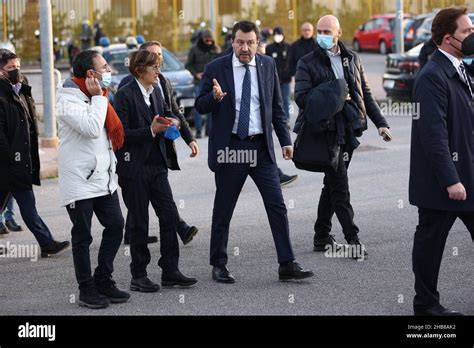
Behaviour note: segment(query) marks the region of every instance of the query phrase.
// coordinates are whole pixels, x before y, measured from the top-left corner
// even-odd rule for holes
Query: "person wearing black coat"
[[[189,52],[187,61],[185,65],[185,68],[190,71],[194,78],[196,96],[199,95],[199,86],[206,65],[215,59],[219,57],[221,52],[220,47],[216,46],[214,37],[210,30],[204,30],[197,42],[196,45],[192,46]],[[202,138],[202,115],[195,109],[194,124],[196,131],[196,138]],[[208,135],[211,127],[210,118],[206,117],[206,135]]]
[[[122,122],[125,132],[125,144],[116,154],[117,160],[117,172],[124,201],[127,206],[130,232],[131,271],[132,277],[130,288],[132,291],[155,292],[161,287],[148,278],[147,267],[152,259],[148,248],[149,220],[148,208],[151,203],[159,220],[160,230],[160,247],[161,257],[158,264],[162,269],[162,286],[189,286],[195,284],[197,280],[183,275],[178,268],[179,258],[179,247],[177,237],[177,228],[179,216],[168,178],[168,169],[179,170],[176,153],[173,147],[166,144],[169,140],[166,132],[169,128],[168,121],[179,128],[179,121],[169,110],[160,92],[153,86],[159,74],[160,58],[156,53],[145,50],[139,50],[131,54],[129,70],[136,77],[116,93],[114,107]],[[160,121],[158,115],[167,118]]]
[[[350,136],[356,135],[360,136],[367,127],[367,117],[369,117],[379,130],[379,134],[388,141],[391,137],[387,122],[383,116],[379,107],[373,97],[359,57],[356,53],[347,49],[339,40],[342,33],[338,19],[332,15],[321,17],[317,25],[318,37],[318,47],[311,53],[305,56],[299,61],[295,78],[295,100],[300,109],[294,130],[297,134],[300,130],[308,100],[311,90],[326,82],[338,79],[345,79],[349,90],[347,101],[359,116],[360,120],[358,129],[354,129],[346,123],[346,138],[341,140],[347,144],[341,146],[337,171],[326,171],[324,179],[324,184],[319,203],[317,220],[315,224],[314,251],[325,251],[329,248],[338,248],[339,246],[330,232],[332,227],[332,217],[335,213],[342,226],[346,241],[360,250],[358,256],[367,254],[365,247],[361,245],[358,235],[359,230],[354,221],[354,212],[351,204],[347,171],[354,148]]]
[[[437,46],[434,41],[431,39],[427,41],[426,41],[423,46],[420,52],[418,59],[418,61],[420,65],[420,70],[424,67],[431,57],[433,53],[437,50]]]
[[[193,135],[188,123],[185,117],[177,103],[174,91],[170,80],[168,79],[160,72],[159,75],[159,84],[155,84],[155,87],[161,91],[167,107],[179,120],[181,125],[180,132],[183,139],[190,148],[192,152],[190,157],[196,157],[199,153],[199,148],[196,140]],[[196,226],[189,226],[179,215],[179,222],[177,228],[177,232],[184,245],[186,245],[190,243],[199,231]],[[157,41],[151,41],[143,44],[140,48],[140,50],[147,50],[156,53],[162,58],[162,45]],[[130,74],[121,81],[118,87],[118,91],[124,86],[134,80],[134,76]],[[124,237],[125,244],[129,245],[129,240],[130,222],[127,214],[127,220]],[[166,141],[166,146],[170,148],[168,152],[175,151],[174,142]],[[154,236],[150,236],[147,243],[155,243],[159,240]]]
[[[195,138],[192,133],[190,126],[186,119],[177,102],[171,81],[167,78],[160,72],[159,81],[160,85],[155,87],[160,88],[164,93],[165,101],[168,107],[175,116],[177,116],[181,124],[180,132],[182,138],[192,151],[193,155],[200,149],[196,149],[197,143]],[[120,89],[134,79],[133,75],[130,74],[123,78],[120,83],[117,89]]]
[[[36,111],[31,92],[31,87],[24,83],[20,70],[20,63],[18,57],[13,52],[3,49],[0,52],[0,196],[0,212],[2,212],[9,198],[13,196],[17,202],[22,217],[26,225],[34,235],[41,249],[41,257],[46,257],[64,250],[70,245],[69,241],[59,242],[55,241],[48,227],[38,214],[32,185],[40,186],[40,165]]]
[[[289,67],[291,75],[294,76],[296,73],[297,64],[302,57],[310,53],[316,49],[317,45],[314,36],[314,27],[311,23],[307,22],[301,26],[301,37],[291,45],[290,49],[289,62]]]
[[[416,293],[413,304],[415,315],[453,316],[461,313],[442,307],[440,303],[440,295],[437,289],[438,276],[448,234],[457,218],[461,219],[474,241],[474,149],[473,145],[474,129],[473,90],[472,80],[467,76],[465,67],[462,61],[463,57],[474,53],[474,46],[461,48],[461,42],[471,35],[470,42],[474,42],[472,31],[472,24],[465,8],[448,8],[439,12],[433,22],[433,39],[438,48],[416,79],[414,89],[414,101],[420,105],[420,113],[413,118],[412,125],[409,195],[410,203],[418,208],[419,221],[414,238],[413,255],[412,259]],[[448,32],[452,22],[456,20],[457,28],[454,32]]]
[[[283,100],[283,105],[286,116],[286,123],[289,124],[290,116],[290,85],[292,77],[289,67],[289,60],[290,44],[286,43],[283,30],[281,27],[276,27],[273,31],[274,42],[266,47],[266,54],[275,60],[278,74],[280,87]]]

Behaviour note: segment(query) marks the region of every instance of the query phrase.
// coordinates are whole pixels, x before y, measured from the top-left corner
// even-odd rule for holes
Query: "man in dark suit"
[[[163,98],[159,93],[154,93],[154,86],[158,78],[160,61],[157,54],[144,50],[139,50],[131,55],[129,70],[136,78],[117,92],[114,105],[125,129],[125,143],[123,148],[117,152],[117,172],[124,200],[127,207],[130,220],[130,247],[132,260],[131,265],[132,280],[131,291],[156,292],[160,287],[148,278],[146,268],[150,261],[150,254],[147,244],[149,222],[148,207],[151,203],[159,219],[160,227],[160,245],[161,257],[158,264],[162,269],[162,286],[189,286],[197,283],[196,279],[184,276],[178,269],[179,249],[176,232],[178,221],[178,212],[168,180],[168,169],[178,169],[177,158],[173,147],[166,146],[164,133],[169,127],[165,119],[160,121],[157,115],[168,116],[166,120],[179,124],[167,108]]]
[[[235,24],[232,34],[233,53],[209,63],[206,67],[195,107],[201,114],[212,113],[212,125],[209,141],[209,152],[208,163],[211,170],[215,172],[216,190],[212,222],[210,259],[210,263],[213,267],[212,276],[215,281],[225,283],[234,283],[235,279],[227,268],[227,246],[230,221],[241,190],[248,175],[252,178],[261,193],[268,216],[278,256],[280,280],[302,279],[313,276],[313,272],[303,270],[295,260],[290,240],[287,212],[280,186],[272,138],[272,125],[281,143],[284,159],[291,160],[293,153],[292,142],[286,125],[278,77],[273,59],[262,55],[256,55],[258,45],[259,31],[254,23],[243,21]],[[244,154],[240,159],[232,158],[232,154]]]
[[[166,105],[174,115],[178,117],[181,126],[180,131],[182,137],[191,150],[191,157],[196,157],[199,153],[199,147],[196,140],[193,135],[186,119],[177,103],[174,91],[170,80],[163,76],[160,70],[158,82],[154,86],[156,92],[160,94],[164,99]],[[179,215],[179,220],[177,228],[177,232],[184,245],[186,245],[190,243],[198,232],[197,226],[189,226]],[[163,61],[162,44],[157,41],[149,41],[140,46],[140,50],[145,50],[156,53],[158,55],[161,62]],[[127,214],[127,220],[124,237],[124,242],[127,246],[129,243],[130,220]],[[130,74],[121,81],[118,87],[119,90],[134,79],[134,75]],[[156,236],[148,236],[148,243],[155,243],[158,241]],[[166,145],[174,148],[174,142],[168,141]],[[173,149],[169,151],[175,151]]]
[[[413,269],[415,276],[415,288],[414,309],[415,315],[440,315],[444,316],[461,315],[458,312],[444,308],[441,304],[437,286],[439,270],[448,234],[458,216],[466,226],[474,241],[474,149],[473,145],[474,130],[473,87],[462,61],[463,57],[474,53],[473,48],[463,43],[474,30],[466,8],[454,7],[441,10],[433,21],[432,34],[437,49],[419,75],[415,83],[414,99],[420,106],[420,114],[413,119],[409,194],[411,204],[419,208],[419,221],[414,238],[413,257]]]

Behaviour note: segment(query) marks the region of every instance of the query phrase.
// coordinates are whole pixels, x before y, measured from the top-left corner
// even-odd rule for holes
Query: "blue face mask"
[[[97,73],[101,75],[102,79],[99,82],[101,87],[103,88],[107,88],[111,84],[112,80],[112,74],[109,72],[101,73],[96,71]]]
[[[169,140],[173,141],[179,138],[181,135],[179,131],[175,125],[171,126],[165,131],[164,137]]]
[[[474,58],[464,58],[463,61],[465,65],[471,65],[474,59]]]
[[[329,50],[333,48],[334,46],[334,39],[332,35],[328,35],[318,34],[316,40],[320,47],[326,50]]]

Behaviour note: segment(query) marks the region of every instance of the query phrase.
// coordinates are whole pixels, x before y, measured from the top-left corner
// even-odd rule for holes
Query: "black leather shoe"
[[[51,245],[50,246],[41,248],[41,256],[42,258],[46,258],[52,255],[57,254],[66,249],[70,246],[70,242],[68,241],[61,242],[53,241]]]
[[[291,176],[284,174],[283,173],[280,177],[280,182],[281,186],[285,186],[297,180],[298,176],[299,175],[291,175]]]
[[[149,236],[147,240],[147,244],[151,244],[156,243],[158,242],[158,238],[155,236]],[[126,245],[130,245],[130,240],[128,239],[124,239],[124,244]]]
[[[334,235],[329,235],[328,237],[320,239],[314,239],[314,249],[312,249],[316,252],[325,252],[329,250],[333,251],[337,251],[344,247],[343,246],[343,245],[336,242]]]
[[[293,261],[285,265],[280,265],[279,270],[279,280],[281,281],[298,280],[309,278],[315,275],[314,274],[313,272],[308,270],[303,270],[302,268],[297,262]]]
[[[19,232],[23,231],[22,227],[17,224],[15,220],[12,219],[5,222],[6,227],[7,227],[10,232]]]
[[[91,288],[80,290],[80,294],[79,298],[78,305],[82,307],[86,307],[92,309],[100,309],[108,307],[111,304],[108,298],[99,294],[99,293],[95,287],[91,287]]]
[[[425,310],[415,310],[414,312],[415,316],[463,316],[463,314],[459,312],[452,310],[446,308],[439,304],[437,304]]]
[[[186,245],[190,243],[198,232],[199,231],[197,227],[193,226],[192,226],[188,228],[185,235],[182,240],[183,244]]]
[[[108,298],[111,303],[123,303],[129,300],[130,296],[130,294],[126,292],[119,290],[116,286],[116,285],[115,281],[111,280],[108,281],[101,284],[96,284],[99,294]]]
[[[9,234],[9,231],[8,230],[3,223],[0,223],[0,235],[4,235]]]
[[[235,279],[226,266],[217,266],[213,268],[212,273],[212,279],[219,283],[223,283],[230,284],[235,283]]]
[[[141,277],[143,278],[133,279],[131,281],[130,290],[132,291],[136,291],[148,293],[157,292],[159,291],[160,287],[158,284],[154,283],[147,277]]]
[[[161,283],[163,287],[170,287],[178,285],[178,286],[185,287],[191,286],[197,283],[197,281],[195,278],[191,278],[184,276],[178,269],[177,271],[171,272],[163,272],[162,275],[162,283]]]
[[[357,239],[353,239],[352,241],[351,239],[346,247],[347,249],[348,247],[348,251],[354,260],[362,260],[368,256],[368,253],[366,247]],[[352,249],[352,250],[349,249],[353,248]]]

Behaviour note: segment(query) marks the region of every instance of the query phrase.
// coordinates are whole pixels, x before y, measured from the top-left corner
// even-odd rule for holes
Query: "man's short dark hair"
[[[0,49],[0,68],[2,68],[7,65],[10,60],[18,58],[16,54],[7,49]]]
[[[232,40],[235,40],[236,35],[237,31],[241,30],[241,31],[245,33],[249,33],[253,31],[256,33],[257,40],[258,40],[260,36],[260,32],[256,24],[252,22],[246,21],[240,21],[233,26],[232,35]]]
[[[454,34],[458,28],[457,20],[463,15],[467,15],[468,11],[466,7],[450,7],[442,10],[436,15],[433,21],[432,26],[432,39],[437,45],[441,45],[445,35],[454,35]]]
[[[85,50],[76,55],[72,63],[73,69],[73,76],[80,78],[85,78],[88,70],[92,69],[92,70],[96,69],[94,67],[93,59],[101,53],[94,50]]]

